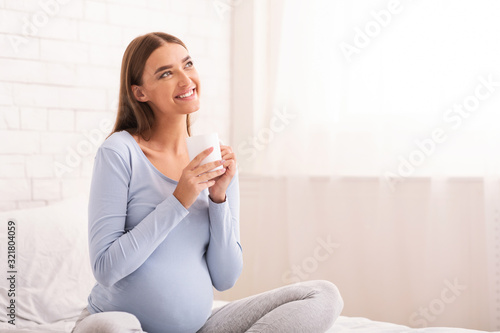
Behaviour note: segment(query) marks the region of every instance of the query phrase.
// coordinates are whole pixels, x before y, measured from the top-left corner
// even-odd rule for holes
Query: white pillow
[[[16,290],[15,294],[16,316],[16,328],[31,327],[35,323],[46,324],[78,316],[87,303],[87,297],[95,281],[90,268],[87,238],[87,214],[88,198],[81,196],[76,198],[64,200],[55,204],[43,207],[5,212],[0,212],[0,272],[3,281],[0,285],[0,302],[2,310],[0,314],[0,321],[8,322],[8,318],[5,310],[11,299],[7,294],[10,283],[4,283],[8,269],[7,264],[8,228],[8,221],[14,219],[16,223],[16,251],[15,266]]]

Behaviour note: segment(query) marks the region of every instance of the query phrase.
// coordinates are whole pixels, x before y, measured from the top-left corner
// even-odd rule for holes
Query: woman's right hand
[[[218,170],[207,172],[223,164],[220,160],[202,165],[199,164],[213,151],[213,147],[210,147],[199,154],[184,168],[176,188],[173,193],[173,194],[182,205],[187,209],[195,202],[201,191],[215,184],[215,181],[212,179],[222,175],[226,170],[225,168]]]

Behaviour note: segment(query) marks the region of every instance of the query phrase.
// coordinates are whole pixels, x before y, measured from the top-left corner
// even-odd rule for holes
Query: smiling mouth
[[[181,95],[176,96],[176,98],[177,98],[181,99],[190,97],[195,93],[195,89],[197,88],[193,88],[193,89],[186,93]]]

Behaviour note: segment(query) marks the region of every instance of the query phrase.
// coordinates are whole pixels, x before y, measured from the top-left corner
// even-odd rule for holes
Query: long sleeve
[[[158,204],[155,209],[133,228],[126,232],[125,227],[130,182],[132,170],[130,163],[115,150],[105,147],[100,147],[95,158],[89,201],[89,247],[91,264],[95,278],[101,284],[108,287],[130,274],[140,267],[170,232],[174,228],[188,215],[188,210],[171,194]]]
[[[240,275],[243,267],[242,249],[240,243],[239,220],[239,188],[238,173],[236,173],[226,191],[226,201],[218,204],[213,202],[209,197],[210,240],[206,255],[209,270],[213,285],[219,291],[227,290],[233,286]]]

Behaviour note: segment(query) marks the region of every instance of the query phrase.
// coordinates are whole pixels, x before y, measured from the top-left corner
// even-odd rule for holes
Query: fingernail
[[[221,159],[220,164],[223,164],[225,161],[226,160],[222,160]]]

